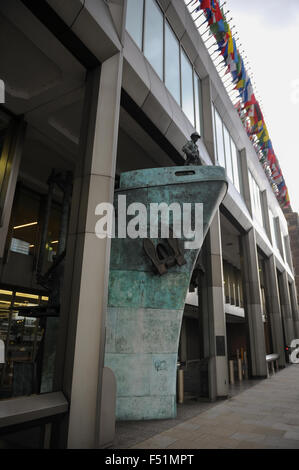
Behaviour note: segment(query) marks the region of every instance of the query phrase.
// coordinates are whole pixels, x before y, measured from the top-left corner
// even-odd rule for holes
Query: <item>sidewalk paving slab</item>
[[[122,438],[121,447],[116,445],[112,448],[153,449],[299,449],[299,364],[287,367],[268,379],[257,381],[254,385],[238,394],[235,388],[233,397],[221,402],[205,403],[191,406],[187,413],[179,416],[174,420],[166,420],[150,424],[151,436],[147,435],[146,426],[144,422],[144,430],[142,434],[142,423],[122,423]],[[126,426],[128,430],[127,440],[125,435]],[[141,431],[136,438],[136,430]]]

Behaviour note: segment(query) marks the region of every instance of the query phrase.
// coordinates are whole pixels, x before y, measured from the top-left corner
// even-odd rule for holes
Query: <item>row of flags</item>
[[[261,163],[269,179],[273,189],[281,205],[284,207],[290,206],[290,201],[288,192],[279,163],[274,152],[272,144],[262,112],[259,104],[255,97],[251,80],[245,68],[244,62],[240,54],[228,23],[227,22],[223,10],[220,6],[218,0],[197,0],[199,4],[195,11],[203,10],[211,32],[217,41],[218,47],[227,67],[226,73],[230,73],[236,90],[238,91],[240,99],[235,106],[245,127],[246,131],[256,150]]]

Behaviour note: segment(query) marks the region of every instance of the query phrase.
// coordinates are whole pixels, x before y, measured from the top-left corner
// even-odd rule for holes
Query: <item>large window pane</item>
[[[163,15],[161,11],[154,0],[146,0],[145,17],[144,45],[144,54],[162,80],[163,78]]]
[[[224,150],[223,131],[223,126],[222,121],[216,109],[215,110],[215,130],[216,134],[217,152],[217,157],[219,165],[225,167],[225,154]]]
[[[275,218],[274,221],[274,226],[276,241],[276,245],[280,252],[281,256],[283,256],[282,247],[281,248],[280,238],[281,234],[280,223],[279,218]]]
[[[236,146],[231,138],[231,146],[232,160],[233,168],[234,180],[234,184],[237,190],[240,192],[240,188],[239,169],[239,165],[238,152]]]
[[[202,104],[201,85],[201,81],[197,74],[195,72],[194,76],[194,80],[195,98],[195,110],[196,124],[196,128],[200,135],[202,133],[201,129],[201,125],[202,119],[201,120]]]
[[[225,152],[226,168],[228,177],[230,178],[233,183],[233,177],[232,160],[231,156],[230,139],[230,135],[226,127],[224,126],[223,125],[224,130],[224,134]]]
[[[213,104],[212,105],[212,119],[213,131],[214,147],[215,155],[217,159],[217,147],[216,138],[215,121],[215,108]]]
[[[165,28],[165,82],[166,86],[172,94],[178,103],[180,104],[180,76],[179,69],[180,71],[179,58],[179,43],[171,28],[166,21]]]
[[[291,267],[292,265],[290,250],[289,242],[289,238],[290,237],[286,236],[284,238],[284,248],[286,256],[286,259],[289,266]]]
[[[273,247],[276,247],[277,245],[276,240],[276,236],[274,224],[274,216],[270,208],[269,211],[269,215],[270,227],[272,243]]]
[[[261,199],[261,193],[259,187],[250,171],[249,172],[249,177],[250,189],[252,206],[253,214],[254,218],[259,222],[261,226],[264,226],[264,222],[263,215]]]
[[[181,73],[182,77],[182,108],[184,112],[194,127],[194,106],[193,83],[193,73],[192,66],[184,51],[182,49],[181,60],[181,65],[182,69]]]
[[[258,187],[257,189],[258,207],[258,218],[261,225],[262,226],[264,226],[263,214],[262,207],[262,202],[261,197],[262,199],[262,194]]]
[[[32,293],[0,289],[0,338],[5,344],[5,363],[0,366],[0,399],[32,394],[37,392],[39,368],[41,364],[42,352],[42,342],[44,335],[44,323],[41,319],[22,316],[21,307],[36,307],[43,304],[48,301],[48,297]]]
[[[39,194],[33,192],[21,186],[16,192],[14,204],[12,212],[12,220],[13,224],[12,238],[10,247],[11,251],[29,255],[36,254],[34,249],[37,245],[39,234],[39,223],[41,199]]]
[[[142,39],[143,17],[143,0],[128,0],[127,8],[126,23],[126,28],[129,33],[136,43],[141,50],[142,48]]]

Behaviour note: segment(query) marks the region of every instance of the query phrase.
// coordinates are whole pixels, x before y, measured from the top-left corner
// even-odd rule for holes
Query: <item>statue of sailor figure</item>
[[[199,153],[198,147],[196,142],[201,138],[199,134],[196,132],[190,135],[191,139],[191,140],[186,143],[182,149],[183,152],[185,153],[186,157],[185,165],[202,165],[202,162]]]

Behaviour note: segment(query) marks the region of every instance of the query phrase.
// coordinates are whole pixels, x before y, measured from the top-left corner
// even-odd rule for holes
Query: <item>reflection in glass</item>
[[[142,48],[142,39],[143,17],[143,0],[128,0],[127,7],[126,24],[126,28],[129,33],[136,43],[141,50]]]
[[[231,138],[231,145],[232,159],[234,178],[234,184],[237,190],[240,192],[240,181],[239,177],[238,152],[236,146]]]
[[[232,160],[231,156],[230,139],[230,135],[226,127],[226,126],[223,125],[224,134],[225,152],[226,168],[228,177],[233,181],[233,175]]]
[[[223,126],[222,121],[216,109],[215,110],[215,129],[216,133],[217,153],[217,157],[219,165],[225,167],[225,154],[224,150],[223,131]]]
[[[40,210],[41,199],[40,195],[31,191],[24,187],[19,187],[16,192],[16,194],[12,212],[12,217],[11,219],[13,227],[12,239],[11,241],[10,250],[18,253],[30,255],[34,253],[34,248],[37,244],[38,237]]]
[[[182,108],[184,112],[194,127],[194,106],[193,83],[193,75],[192,66],[184,51],[182,49],[181,58],[181,65],[182,87]]]
[[[201,125],[202,119],[201,120],[202,104],[201,85],[201,81],[197,74],[195,72],[194,76],[194,80],[195,98],[195,106],[196,124],[196,128],[200,135],[202,133],[201,129]]]
[[[40,305],[49,299],[45,296],[42,297],[36,294],[10,291],[5,289],[0,289],[0,339],[5,343],[5,364],[0,365],[0,399],[37,393],[39,387],[38,366],[41,356],[41,343],[44,333],[44,327],[41,320],[37,318],[25,317],[20,313],[21,307],[35,306]]]
[[[144,43],[144,54],[157,73],[162,80],[163,78],[163,15],[161,11],[157,5],[153,0],[146,0],[145,15]]]
[[[180,92],[179,55],[180,50],[179,43],[176,37],[167,21],[165,24],[165,82],[166,86],[178,103],[180,104]]]
[[[277,247],[276,234],[274,223],[274,217],[273,213],[269,207],[269,213],[270,229],[271,233],[272,245],[275,247]]]
[[[263,214],[262,210],[261,199],[261,193],[259,187],[256,182],[256,181],[251,172],[249,170],[249,180],[251,199],[253,214],[255,218],[260,224],[262,226],[264,226]]]
[[[215,121],[215,108],[213,102],[212,105],[212,117],[213,133],[214,148],[216,159],[217,157],[217,147],[216,138]]]

